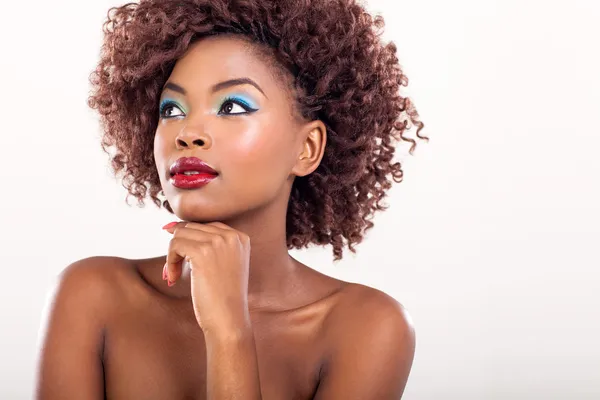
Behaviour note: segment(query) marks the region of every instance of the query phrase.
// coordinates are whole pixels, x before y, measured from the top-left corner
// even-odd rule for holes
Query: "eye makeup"
[[[258,104],[250,95],[242,93],[231,93],[222,96],[216,101],[213,108],[216,114],[223,115],[240,115],[252,113],[259,110]],[[166,97],[160,102],[159,109],[159,117],[165,119],[179,117],[183,115],[165,115],[165,111],[168,109],[178,108],[181,113],[186,114],[187,110],[177,101],[171,98]],[[232,103],[242,108],[245,112],[228,112],[222,113],[223,106],[227,103]]]
[[[164,98],[161,102],[159,108],[159,116],[162,118],[170,118],[175,117],[181,115],[169,116],[164,115],[165,108],[166,109],[174,106],[175,107],[179,108],[179,110],[185,114],[186,112],[185,108],[181,106],[178,102],[172,99],[168,98]]]
[[[250,96],[246,94],[240,93],[231,93],[226,95],[219,98],[215,105],[214,109],[220,111],[223,105],[228,102],[234,103],[239,105],[244,108],[247,112],[251,112],[258,111],[259,108],[257,102]],[[230,115],[240,114],[244,114],[242,113],[234,113]]]

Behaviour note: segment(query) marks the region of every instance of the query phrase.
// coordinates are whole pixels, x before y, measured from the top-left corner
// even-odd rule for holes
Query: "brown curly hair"
[[[104,37],[99,63],[90,76],[92,90],[87,104],[100,113],[103,133],[101,144],[107,154],[114,147],[111,163],[114,173],[123,173],[123,185],[142,207],[147,194],[158,207],[163,206],[173,214],[168,202],[157,198],[162,191],[153,156],[153,140],[158,121],[158,103],[162,88],[178,59],[194,41],[208,35],[237,34],[271,49],[277,63],[293,77],[296,107],[304,118],[311,120],[320,119],[327,127],[327,144],[321,163],[313,173],[303,177],[296,177],[292,187],[286,219],[287,249],[307,247],[311,243],[333,246],[334,261],[342,259],[343,237],[353,253],[353,244],[362,242],[364,232],[373,227],[372,218],[374,212],[389,207],[380,203],[391,186],[390,175],[397,183],[402,181],[403,173],[400,162],[392,163],[394,152],[393,139],[411,142],[410,155],[416,146],[415,140],[402,135],[413,125],[417,126],[416,137],[430,140],[418,134],[424,125],[410,100],[399,93],[400,86],[406,86],[408,81],[399,64],[394,43],[383,44],[380,39],[384,22],[382,15],[372,16],[355,0],[143,0],[110,9],[103,27]]]

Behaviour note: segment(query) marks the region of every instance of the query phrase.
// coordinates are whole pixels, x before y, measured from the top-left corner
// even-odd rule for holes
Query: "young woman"
[[[351,251],[373,224],[369,221],[391,184],[390,176],[398,182],[403,178],[400,163],[392,163],[394,139],[417,143],[403,135],[412,123],[420,131],[423,126],[411,102],[398,91],[406,82],[392,44],[381,44],[382,17],[373,18],[354,0],[146,0],[111,9],[104,27],[105,39],[99,64],[91,78],[94,90],[88,103],[100,113],[104,130],[102,146],[110,154],[115,173],[122,173],[125,186],[141,203],[147,197],[177,217],[164,228],[172,237],[165,256],[135,260],[116,257],[92,257],[75,262],[62,271],[44,327],[36,391],[38,399],[116,400],[243,399],[391,400],[401,398],[412,363],[416,339],[408,314],[394,298],[376,289],[331,278],[290,257],[288,249],[331,244],[335,260],[342,259],[343,238]]]

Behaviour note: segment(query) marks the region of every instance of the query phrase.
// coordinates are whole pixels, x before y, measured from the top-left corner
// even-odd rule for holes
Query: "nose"
[[[195,128],[186,124],[175,138],[176,143],[176,147],[178,150],[189,149],[196,147],[200,147],[206,149],[210,148],[212,144],[212,140],[210,135],[206,134],[203,129]]]

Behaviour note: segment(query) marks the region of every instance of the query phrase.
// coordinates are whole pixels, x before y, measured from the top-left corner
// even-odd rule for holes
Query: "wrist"
[[[250,339],[254,339],[254,334],[252,326],[250,323],[245,323],[233,326],[223,326],[204,329],[205,340],[209,341],[224,342],[230,343],[233,342],[242,342]]]

